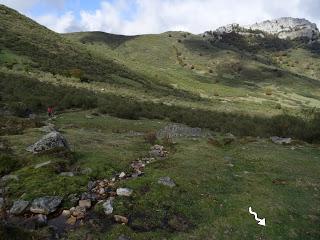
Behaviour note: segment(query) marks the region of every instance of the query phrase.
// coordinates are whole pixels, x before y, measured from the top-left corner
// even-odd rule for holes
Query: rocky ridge
[[[277,19],[264,21],[260,23],[256,23],[252,25],[244,26],[235,23],[220,27],[213,32],[214,33],[218,34],[230,33],[234,32],[243,35],[248,35],[252,34],[262,36],[260,37],[265,37],[266,34],[273,35],[281,39],[294,39],[303,37],[307,38],[312,41],[319,39],[320,35],[319,29],[318,29],[316,24],[309,21],[301,18],[284,17]],[[205,35],[211,35],[212,32],[206,32]]]

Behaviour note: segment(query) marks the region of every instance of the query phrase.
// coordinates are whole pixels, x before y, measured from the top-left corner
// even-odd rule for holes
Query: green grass
[[[68,234],[68,239],[82,238],[89,232],[97,239],[113,239],[124,233],[134,239],[253,239],[259,238],[268,239],[318,239],[320,232],[315,227],[319,222],[318,190],[319,182],[318,173],[320,169],[319,146],[302,143],[295,146],[293,151],[290,146],[275,145],[266,139],[240,138],[229,146],[216,147],[208,143],[207,139],[187,139],[179,138],[173,148],[169,149],[170,153],[168,159],[148,165],[144,176],[130,181],[121,182],[119,186],[132,188],[135,192],[131,198],[116,198],[114,213],[127,216],[130,220],[129,226],[111,225],[101,230],[84,226]],[[39,196],[57,194],[66,197],[72,193],[80,193],[85,190],[87,182],[91,179],[109,178],[115,173],[128,170],[130,162],[147,154],[150,145],[145,142],[142,136],[133,136],[127,133],[153,131],[164,127],[167,122],[146,120],[124,120],[104,115],[87,118],[92,112],[73,112],[60,115],[54,122],[62,131],[75,151],[76,161],[63,160],[52,156],[34,156],[25,152],[25,147],[32,143],[42,135],[37,129],[28,129],[21,135],[13,135],[5,137],[13,148],[15,155],[24,165],[10,173],[19,175],[20,181],[9,183],[11,200],[19,198],[30,199]],[[85,168],[89,167],[94,171],[89,175],[80,175],[72,178],[60,177],[55,171],[56,165],[62,161],[69,167]],[[268,219],[266,228],[258,226],[247,210],[250,205],[260,216]],[[168,188],[157,184],[158,177],[169,176],[178,184],[175,188]],[[52,160],[52,164],[42,168],[34,169],[34,164]],[[177,216],[187,222],[188,231],[175,220]],[[60,189],[61,185],[68,186]]]

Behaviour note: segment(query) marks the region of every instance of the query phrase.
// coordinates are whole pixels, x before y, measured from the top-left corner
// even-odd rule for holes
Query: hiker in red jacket
[[[49,117],[53,117],[53,107],[51,106],[50,107],[49,106],[47,110],[48,116]]]

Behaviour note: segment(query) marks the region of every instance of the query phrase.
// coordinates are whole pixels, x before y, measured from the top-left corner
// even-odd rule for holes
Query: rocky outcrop
[[[68,150],[69,148],[69,146],[65,138],[58,132],[52,132],[46,135],[37,142],[27,148],[26,150],[33,153],[37,153],[44,152],[57,149],[63,149]]]
[[[303,37],[307,38],[312,41],[319,39],[320,33],[317,27],[317,25],[305,19],[286,17],[277,19],[264,21],[260,23],[256,23],[252,25],[245,26],[241,26],[238,24],[232,24],[220,27],[213,32],[206,32],[205,35],[213,35],[213,33],[217,34],[218,36],[225,33],[230,33],[234,32],[243,35],[258,35],[261,37],[265,37],[266,34],[272,35],[276,36],[281,39],[294,39]]]
[[[44,197],[38,198],[34,200],[33,201],[31,205],[30,210],[32,213],[43,214],[49,214],[55,212],[57,208],[61,203],[62,202],[62,198],[61,197],[53,196],[48,196]]]
[[[259,30],[270,34],[275,35],[282,39],[294,39],[302,37],[305,37],[311,40],[316,40],[319,36],[319,31],[316,24],[312,23],[305,19],[294,18],[288,17],[284,17],[286,18],[281,18],[269,21],[270,20],[259,23],[254,24],[250,26],[244,27],[253,30]]]

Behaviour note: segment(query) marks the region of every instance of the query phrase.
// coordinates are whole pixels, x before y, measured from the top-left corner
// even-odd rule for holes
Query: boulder
[[[58,132],[51,132],[43,137],[38,141],[32,145],[27,148],[26,150],[35,154],[38,153],[45,152],[51,150],[56,150],[60,149],[69,150],[69,146],[65,138]]]
[[[153,145],[155,146],[151,147],[150,152],[149,151],[150,156],[157,158],[163,158],[167,156],[168,152],[166,151],[165,150],[163,146],[159,145]]]
[[[30,203],[29,201],[19,200],[17,202],[16,200],[10,210],[10,214],[16,215],[20,215],[24,213],[27,209]]]
[[[116,191],[117,195],[120,196],[131,196],[131,195],[133,192],[133,190],[126,188],[118,188]]]
[[[171,187],[171,188],[176,186],[175,182],[169,177],[161,177],[160,179],[159,177],[158,183],[163,185],[166,186]]]
[[[275,136],[274,136],[270,138],[273,143],[282,145],[283,144],[289,144],[293,141],[292,140],[291,138],[283,138]]]
[[[57,208],[61,203],[62,201],[62,197],[54,196],[47,196],[39,198],[33,200],[31,205],[30,210],[33,213],[44,214],[46,215],[55,212]]]
[[[121,223],[126,224],[128,223],[128,218],[127,218],[123,216],[118,215],[114,215],[114,219],[117,223]]]

